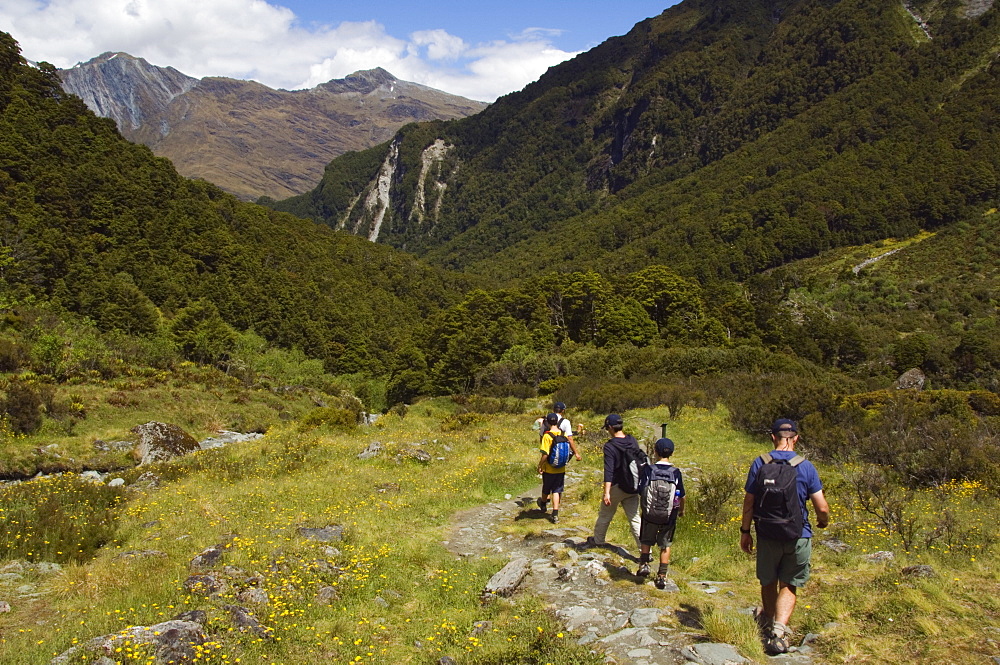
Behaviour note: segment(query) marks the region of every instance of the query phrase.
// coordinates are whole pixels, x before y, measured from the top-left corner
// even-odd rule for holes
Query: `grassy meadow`
[[[478,594],[504,558],[455,558],[443,545],[451,517],[460,509],[537,491],[534,421],[547,405],[530,399],[512,413],[478,413],[449,398],[422,401],[371,425],[346,432],[273,417],[265,438],[138,469],[122,462],[119,474],[129,485],[148,470],[161,477],[158,489],[138,490],[85,482],[70,473],[0,487],[0,573],[21,571],[22,580],[0,588],[12,611],[0,615],[0,663],[35,665],[93,637],[162,622],[188,609],[207,611],[210,642],[200,647],[198,663],[434,663],[446,655],[465,665],[601,663],[604,658],[577,644],[538,600],[523,596],[483,605]],[[998,581],[991,550],[997,529],[995,494],[972,483],[954,484],[896,499],[906,532],[899,534],[858,503],[850,469],[819,466],[833,512],[832,526],[818,538],[836,537],[851,548],[842,554],[816,544],[813,580],[802,591],[792,624],[797,634],[819,633],[815,655],[817,662],[979,662],[1000,652],[995,642]],[[677,530],[671,574],[682,590],[662,595],[649,586],[650,604],[674,609],[670,624],[706,640],[731,642],[753,661],[766,661],[746,609],[759,602],[752,559],[738,551],[737,529],[745,470],[753,456],[770,449],[765,440],[734,432],[723,409],[685,408],[671,421],[666,407],[626,412],[626,430],[650,443],[664,421],[677,446],[674,461],[685,470],[690,509]],[[112,419],[83,418],[71,434],[48,431],[25,439],[5,435],[5,447],[29,460],[31,451],[57,440],[62,451],[88,450],[95,439],[125,438],[129,428],[153,417],[147,397],[165,389],[159,385],[133,391],[135,405],[115,408]],[[581,439],[583,481],[569,485],[562,512],[562,528],[592,527],[600,497],[600,414],[570,414],[591,432]],[[233,397],[215,384],[197,402],[177,385],[177,399],[160,402],[160,420],[175,418],[198,436],[209,431],[218,412],[232,418]],[[193,556],[218,543],[227,545],[220,563],[230,588],[211,599],[184,590]],[[258,633],[235,630],[224,607],[229,603],[249,606],[266,628]],[[299,527],[343,526],[342,541],[325,543],[303,537]],[[123,642],[116,663],[149,663],[150,650]],[[521,520],[504,528],[516,536],[549,528],[543,521]],[[235,598],[249,587],[266,591],[267,605],[250,605]],[[951,514],[950,530],[935,535],[924,515]],[[937,576],[917,579],[899,572],[912,564],[930,564]],[[360,460],[357,455],[376,440],[384,449],[375,459]],[[618,518],[608,538],[629,543],[623,519]],[[707,580],[722,583],[716,595],[687,583]],[[868,561],[865,554],[893,550],[894,562]],[[15,588],[27,581],[39,595],[20,598]],[[326,586],[336,590],[321,603],[316,593]],[[45,573],[42,561],[62,564],[59,571]],[[84,396],[91,389],[70,386]],[[901,549],[904,535],[912,551]]]

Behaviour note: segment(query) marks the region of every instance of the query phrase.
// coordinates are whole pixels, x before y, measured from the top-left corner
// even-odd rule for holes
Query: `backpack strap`
[[[787,464],[794,467],[800,464],[806,460],[802,455],[795,455],[794,457],[787,461]],[[767,464],[776,461],[770,453],[766,453],[762,455],[761,454],[760,458],[763,464]]]

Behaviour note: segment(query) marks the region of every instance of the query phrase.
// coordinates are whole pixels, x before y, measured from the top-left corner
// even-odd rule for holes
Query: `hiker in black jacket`
[[[639,547],[640,517],[640,501],[638,493],[625,492],[621,486],[626,482],[624,466],[625,452],[626,448],[640,449],[634,437],[623,432],[623,421],[619,414],[610,414],[605,420],[604,427],[612,437],[603,446],[604,466],[603,498],[594,529],[594,535],[588,540],[588,544],[595,545],[605,544],[607,531],[617,509],[620,504],[628,520],[637,548]]]

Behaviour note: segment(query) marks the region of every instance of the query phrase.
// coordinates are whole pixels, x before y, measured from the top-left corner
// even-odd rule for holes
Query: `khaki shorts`
[[[805,585],[810,575],[811,538],[802,538],[791,541],[780,541],[758,538],[756,562],[756,575],[762,586],[768,586],[780,581],[797,588]]]

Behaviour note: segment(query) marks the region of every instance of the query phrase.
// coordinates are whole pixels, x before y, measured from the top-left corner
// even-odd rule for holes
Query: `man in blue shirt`
[[[752,519],[757,522],[758,536],[756,559],[756,573],[761,586],[762,611],[757,617],[765,636],[765,646],[772,654],[785,653],[788,648],[788,624],[796,603],[798,589],[809,579],[812,529],[809,520],[807,498],[816,512],[816,527],[825,529],[829,520],[829,509],[817,471],[809,461],[796,455],[795,446],[798,440],[797,424],[793,420],[779,419],[772,425],[771,436],[775,447],[766,460],[764,455],[755,459],[748,473],[742,515],[740,546],[745,553],[753,553],[754,545],[750,524]],[[799,506],[802,512],[802,529],[798,539],[780,540],[761,537],[759,515],[754,515],[758,476],[763,465],[772,459],[791,463],[797,473],[796,486]]]

